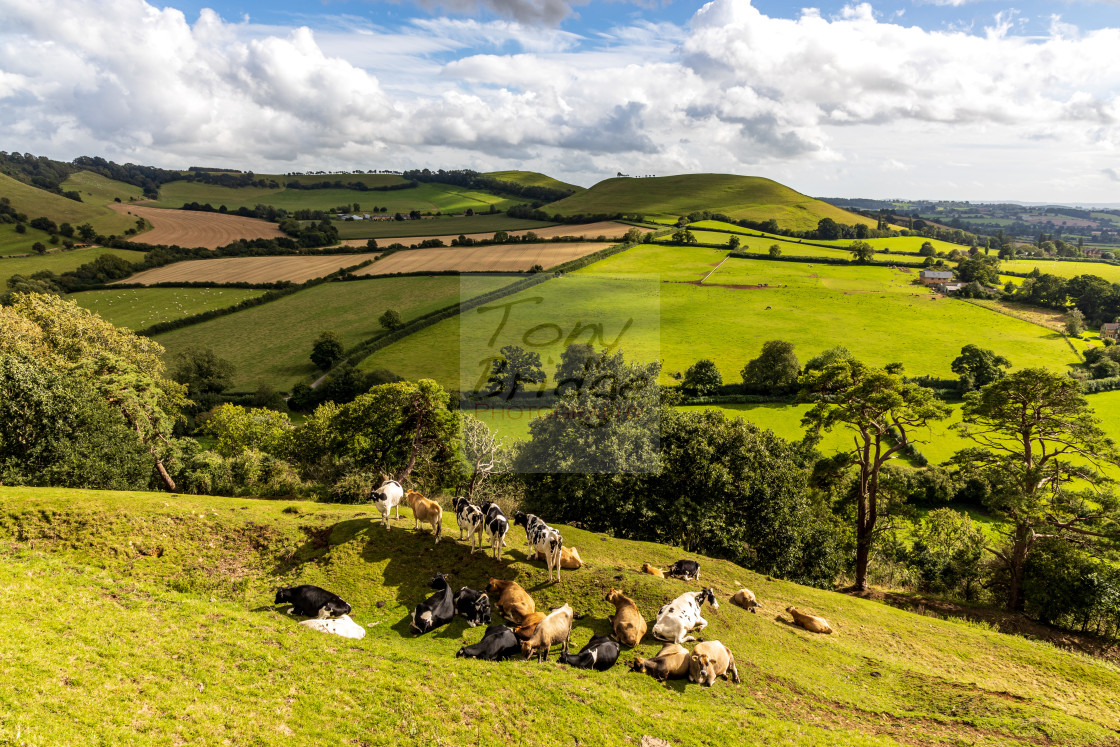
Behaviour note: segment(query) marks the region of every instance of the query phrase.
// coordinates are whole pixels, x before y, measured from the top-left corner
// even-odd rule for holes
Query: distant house
[[[937,285],[953,281],[953,271],[929,270],[923,270],[919,272],[920,282],[925,285]]]
[[[956,292],[963,288],[967,284],[956,282],[958,283],[944,283],[942,286],[942,292],[947,294]]]
[[[1120,336],[1120,323],[1106,323],[1101,326],[1099,334],[1101,339],[1109,339],[1115,341],[1117,341]]]

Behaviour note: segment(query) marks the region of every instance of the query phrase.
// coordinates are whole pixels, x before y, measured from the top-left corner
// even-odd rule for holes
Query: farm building
[[[1102,325],[1099,335],[1101,339],[1109,339],[1116,341],[1120,335],[1120,323],[1106,323]]]
[[[922,270],[919,274],[921,283],[927,285],[935,285],[949,282],[953,280],[953,271],[929,270]]]

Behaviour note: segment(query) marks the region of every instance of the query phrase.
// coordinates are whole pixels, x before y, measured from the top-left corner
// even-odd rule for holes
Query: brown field
[[[301,282],[324,276],[344,267],[349,267],[379,256],[376,252],[357,254],[317,256],[251,257],[235,257],[184,261],[144,271],[118,282],[125,283],[139,283],[148,285],[163,282],[202,282],[231,283],[236,282],[263,283],[284,281]]]
[[[588,240],[595,240],[601,235],[610,240],[623,237],[633,226],[609,221],[588,224],[551,226],[545,228],[531,229],[539,238],[548,239],[564,236],[575,236]],[[449,245],[452,239],[457,239],[459,235],[428,235],[408,237],[378,239],[378,247],[384,247],[396,242],[408,246],[432,239],[438,239]],[[495,232],[465,234],[467,238],[478,240],[490,240]],[[355,246],[365,246],[368,241],[364,239],[352,239],[342,241],[342,245]],[[529,230],[507,231],[511,235],[523,235]]]
[[[214,213],[155,208],[134,204],[110,203],[109,207],[118,212],[144,218],[152,224],[152,229],[137,235],[136,239],[144,243],[174,245],[193,247],[217,248],[241,239],[278,238],[285,236],[273,223],[256,219]]]
[[[420,249],[397,252],[355,273],[359,275],[379,275],[397,273],[453,270],[462,272],[485,271],[520,271],[527,270],[538,264],[546,269],[603,249],[603,244],[566,242],[519,245],[501,245],[478,247],[463,247]]]

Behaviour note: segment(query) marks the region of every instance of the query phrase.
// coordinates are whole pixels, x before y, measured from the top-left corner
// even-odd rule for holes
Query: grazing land
[[[153,288],[149,289],[126,289],[91,291],[74,294],[68,297],[115,325],[135,330],[143,329],[157,323],[170,321],[216,309],[232,306],[248,298],[253,298],[264,294],[263,290],[224,288]]]
[[[373,264],[356,272],[357,275],[381,275],[397,273],[439,271],[481,272],[516,271],[527,271],[537,264],[546,269],[590,254],[603,248],[603,244],[568,242],[533,244],[515,244],[421,249],[396,252]]]
[[[505,182],[515,183],[524,186],[534,186],[568,190],[574,193],[583,191],[586,189],[575,184],[566,183],[542,173],[529,171],[510,170],[484,173],[484,176]]]
[[[1011,271],[1029,273],[1037,268],[1041,274],[1049,274],[1070,279],[1079,275],[1095,275],[1103,278],[1111,283],[1120,283],[1120,265],[1101,262],[1053,261],[1043,261],[1027,259],[1017,259],[1001,261],[1001,269]],[[1014,278],[1015,282],[1022,283],[1022,278]]]
[[[143,218],[151,223],[152,229],[139,235],[137,239],[145,243],[209,248],[213,249],[243,239],[272,239],[286,236],[274,223],[262,220],[218,213],[195,211],[161,209],[133,204],[112,203],[111,207],[118,212]]]
[[[218,355],[231,361],[236,368],[232,386],[243,391],[252,391],[262,382],[286,392],[296,383],[313,377],[317,371],[309,359],[313,342],[323,330],[338,332],[347,348],[385,333],[377,320],[387,309],[395,309],[405,321],[458,302],[462,291],[465,298],[499,288],[512,282],[509,277],[438,277],[373,278],[359,281],[323,283],[272,302],[159,335],[154,338],[166,347],[169,356],[190,347],[212,348]],[[449,351],[435,351],[446,356]]]
[[[633,226],[611,221],[604,221],[589,224],[563,225],[534,229],[531,231],[542,239],[551,239],[555,237],[579,237],[588,241],[597,240],[600,236],[607,240],[622,238]],[[395,237],[391,241],[409,246],[427,240],[438,239],[447,244],[460,236],[455,234],[434,235]],[[495,233],[483,233],[465,234],[465,238],[476,240],[491,240]],[[345,245],[356,246],[364,245],[365,241],[358,239],[348,239],[340,242]],[[520,236],[530,232],[527,230],[506,231],[512,236]],[[385,241],[386,246],[391,242]]]
[[[110,179],[104,176],[88,171],[77,171],[69,176],[62,184],[62,190],[67,191],[74,190],[79,192],[83,202],[93,205],[105,205],[119,200],[124,203],[144,200],[143,190],[135,185]]]
[[[564,215],[606,213],[639,214],[653,216],[674,217],[704,210],[722,213],[733,218],[763,221],[774,218],[780,228],[799,230],[815,229],[822,218],[829,217],[841,223],[854,225],[867,219],[814,199],[769,179],[725,174],[688,174],[675,176],[646,178],[612,178],[599,183],[587,190],[547,206],[546,212]]]
[[[0,224],[0,257],[33,253],[33,247],[35,243],[41,243],[49,247],[54,248],[50,243],[50,234],[46,232],[28,226],[25,233],[18,233],[15,229],[15,224]]]
[[[104,254],[113,254],[134,263],[141,261],[144,257],[144,253],[138,251],[93,247],[66,251],[53,251],[41,256],[37,255],[25,257],[12,257],[0,259],[0,288],[13,275],[18,274],[28,276],[42,270],[47,270],[60,274],[76,269]]]
[[[21,704],[0,726],[0,738],[31,744],[138,743],[392,743],[534,745],[640,743],[644,735],[692,745],[700,732],[713,744],[752,742],[780,745],[986,745],[1058,744],[1080,747],[1116,745],[1120,719],[1120,673],[1106,662],[976,625],[911,613],[871,601],[768,579],[737,566],[656,544],[618,540],[561,525],[566,544],[580,548],[586,565],[557,584],[545,584],[542,564],[527,562],[515,534],[499,563],[483,553],[472,557],[449,524],[439,545],[412,529],[409,510],[386,532],[370,515],[370,507],[232,498],[0,487],[4,563],[0,565],[0,584],[36,614],[35,626],[5,626],[0,634],[0,657],[21,663],[21,676],[0,680],[0,701]],[[710,689],[676,679],[666,686],[627,670],[635,655],[652,656],[661,646],[648,637],[606,673],[521,661],[494,663],[454,658],[459,647],[477,642],[485,630],[467,627],[463,618],[418,639],[407,635],[411,607],[432,594],[426,583],[436,571],[455,570],[455,583],[481,589],[491,576],[515,579],[533,595],[540,610],[567,602],[585,616],[572,627],[573,648],[609,631],[604,588],[622,588],[649,620],[660,606],[696,585],[637,573],[644,561],[663,567],[682,557],[698,560],[722,605],[703,612],[710,623],[703,637],[724,642],[736,656],[742,684],[719,681]],[[355,607],[352,616],[368,633],[359,642],[308,631],[272,605],[275,586],[303,583],[329,587]],[[821,637],[792,626],[784,609],[792,604],[826,617],[836,632]],[[741,584],[756,592],[763,612],[753,615],[726,602]],[[439,697],[417,697],[417,683],[432,683],[437,671]]]
[[[8,197],[12,207],[19,212],[25,213],[29,218],[48,217],[56,223],[68,222],[75,227],[88,222],[100,233],[105,235],[120,234],[135,224],[133,220],[112,211],[97,202],[78,202],[37,188],[14,179],[4,174],[0,174],[0,197]]]
[[[342,239],[393,239],[422,234],[457,236],[461,234],[483,234],[490,238],[495,231],[536,230],[555,225],[551,223],[511,218],[501,213],[492,215],[485,214],[470,216],[439,216],[418,221],[341,221],[335,224]]]
[[[345,267],[351,267],[378,257],[379,253],[361,253],[361,254],[242,257],[233,257],[183,261],[141,272],[119,282],[150,285],[164,282],[265,283],[288,281],[299,283],[315,278],[325,276]]]

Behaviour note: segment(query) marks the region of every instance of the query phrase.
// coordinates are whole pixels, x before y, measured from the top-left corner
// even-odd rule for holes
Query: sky
[[[619,172],[633,175],[714,172],[766,176],[813,196],[1093,203],[1120,203],[1120,0],[1031,0],[1015,3],[980,0],[898,0],[792,3],[773,0],[357,0],[178,0],[172,5],[133,0],[0,0],[0,148],[69,160],[83,154],[170,168],[212,166],[272,173],[313,170],[448,168],[532,170],[587,187]]]

